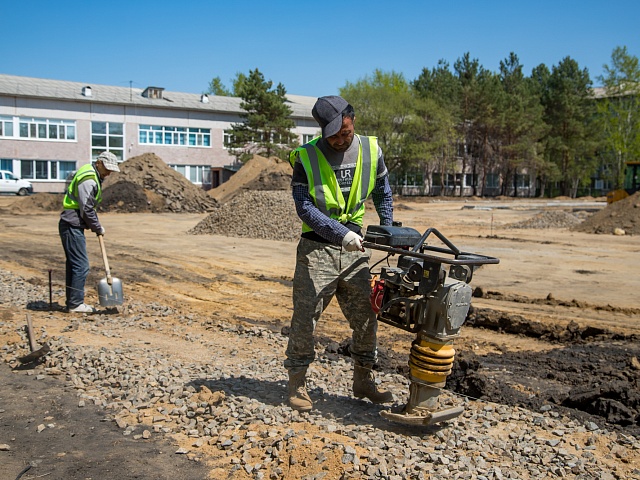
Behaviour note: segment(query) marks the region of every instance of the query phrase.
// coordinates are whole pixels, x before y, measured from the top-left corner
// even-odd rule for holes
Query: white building
[[[120,161],[146,153],[153,153],[193,182],[206,188],[214,188],[228,179],[239,166],[224,146],[231,124],[242,122],[241,98],[165,91],[163,88],[150,86],[143,89],[24,77],[0,74],[0,168],[32,182],[35,192],[63,192],[67,175],[95,158],[105,149],[115,154]],[[319,127],[310,113],[316,97],[287,95],[299,141],[303,143],[319,134]]]

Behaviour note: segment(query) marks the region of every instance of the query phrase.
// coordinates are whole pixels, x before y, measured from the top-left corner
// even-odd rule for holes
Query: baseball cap
[[[112,171],[116,172],[120,172],[118,164],[117,157],[113,153],[105,151],[103,152],[97,157],[96,161],[100,160],[103,164],[106,169]]]
[[[322,136],[325,138],[332,136],[339,132],[342,126],[342,111],[350,104],[340,96],[326,96],[318,98],[312,110],[312,115],[321,127],[322,131]]]

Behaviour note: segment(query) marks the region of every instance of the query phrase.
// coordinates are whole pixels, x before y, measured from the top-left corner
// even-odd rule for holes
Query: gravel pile
[[[554,228],[570,228],[576,226],[583,221],[577,216],[565,211],[543,211],[526,220],[507,225],[506,228],[520,229],[533,228],[539,229]]]
[[[285,190],[261,191],[245,191],[237,194],[230,200],[217,208],[187,233],[198,235],[209,234],[283,241],[297,241],[301,231],[301,221],[297,215],[291,193]]]
[[[317,361],[310,370],[310,396],[317,401],[313,412],[301,414],[286,406],[286,377],[277,353],[285,351],[286,337],[269,329],[243,326],[189,314],[183,315],[158,303],[146,304],[133,302],[119,315],[96,315],[68,326],[67,330],[86,329],[90,334],[122,339],[114,349],[77,346],[63,335],[51,338],[40,328],[38,341],[48,340],[52,351],[46,358],[44,373],[57,375],[74,385],[78,393],[78,409],[92,404],[104,409],[106,417],[117,424],[124,435],[142,441],[156,435],[173,435],[187,440],[176,452],[197,460],[212,455],[218,459],[220,478],[277,479],[283,478],[326,479],[342,478],[425,479],[463,478],[488,479],[518,478],[537,479],[561,477],[587,479],[640,478],[637,462],[640,441],[634,437],[599,428],[595,423],[580,424],[560,414],[549,404],[535,411],[450,396],[451,402],[465,405],[465,414],[439,428],[413,428],[388,423],[378,415],[380,407],[353,399],[350,390],[351,360],[319,346]],[[186,363],[164,354],[162,350],[128,340],[129,331],[144,329],[209,350],[212,355],[198,363]],[[7,305],[22,306],[36,294],[23,279],[1,271],[0,299]],[[395,393],[398,404],[405,404],[408,383],[404,376],[380,372],[378,378]],[[14,343],[0,347],[0,360],[11,363],[21,352]],[[26,340],[19,326],[0,320],[0,334],[18,333]],[[207,327],[207,335],[186,334],[185,325]],[[252,360],[241,359],[240,351],[251,348]],[[163,321],[167,316],[178,322],[177,327]],[[8,285],[17,285],[7,295]]]

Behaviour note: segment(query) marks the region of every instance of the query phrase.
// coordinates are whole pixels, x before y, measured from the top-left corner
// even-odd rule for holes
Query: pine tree
[[[292,110],[287,104],[285,87],[280,83],[273,89],[273,81],[266,81],[262,73],[256,68],[245,78],[235,86],[237,95],[242,99],[241,106],[246,113],[240,114],[244,121],[233,125],[231,131],[232,138],[229,147],[232,154],[242,161],[247,161],[255,154],[267,157],[275,156],[282,159],[286,159],[287,153],[298,145],[296,134],[292,133],[295,124],[290,117]]]

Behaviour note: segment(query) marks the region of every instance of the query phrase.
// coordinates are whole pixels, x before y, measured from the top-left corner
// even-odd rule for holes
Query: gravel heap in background
[[[272,191],[264,190],[262,191],[246,191],[239,193],[226,203],[220,206],[188,232],[195,235],[209,234],[293,242],[299,238],[301,230],[301,222],[296,212],[291,192],[282,190]]]
[[[507,225],[506,228],[520,229],[533,228],[541,229],[550,228],[570,228],[582,222],[580,218],[568,212],[560,210],[561,211],[544,211],[539,213],[528,219]]]
[[[453,478],[495,479],[512,478],[541,479],[560,477],[583,479],[640,478],[640,470],[626,463],[640,448],[640,441],[635,437],[602,429],[592,422],[583,425],[556,412],[551,405],[545,405],[538,412],[468,399],[455,399],[466,407],[463,415],[439,428],[415,428],[392,424],[379,417],[379,406],[353,399],[350,390],[351,359],[321,350],[309,373],[310,394],[317,402],[313,411],[301,414],[286,406],[286,377],[275,352],[284,352],[287,338],[262,327],[249,328],[191,314],[183,315],[158,303],[146,304],[133,302],[121,316],[97,315],[68,327],[86,329],[91,334],[123,339],[115,349],[79,346],[62,337],[48,337],[44,330],[37,341],[47,341],[51,347],[43,372],[61,376],[77,388],[79,409],[92,403],[104,409],[106,417],[116,423],[128,437],[142,441],[155,435],[178,435],[191,445],[175,451],[196,460],[215,454],[220,469],[230,478],[270,479],[291,478],[317,479],[326,478],[438,479]],[[185,363],[126,339],[131,329],[143,329],[187,340],[212,351],[211,357],[199,363]],[[13,306],[21,306],[45,295],[44,289],[28,288],[25,280],[0,270],[0,300]],[[398,397],[406,394],[409,385],[402,375],[381,373],[377,375]],[[7,363],[20,354],[15,344],[1,347],[0,358]],[[188,336],[183,327],[196,324],[207,327],[211,334]],[[238,350],[252,345],[253,362],[237,361]],[[19,328],[0,321],[0,333]],[[178,327],[163,323],[164,316],[178,321]]]

